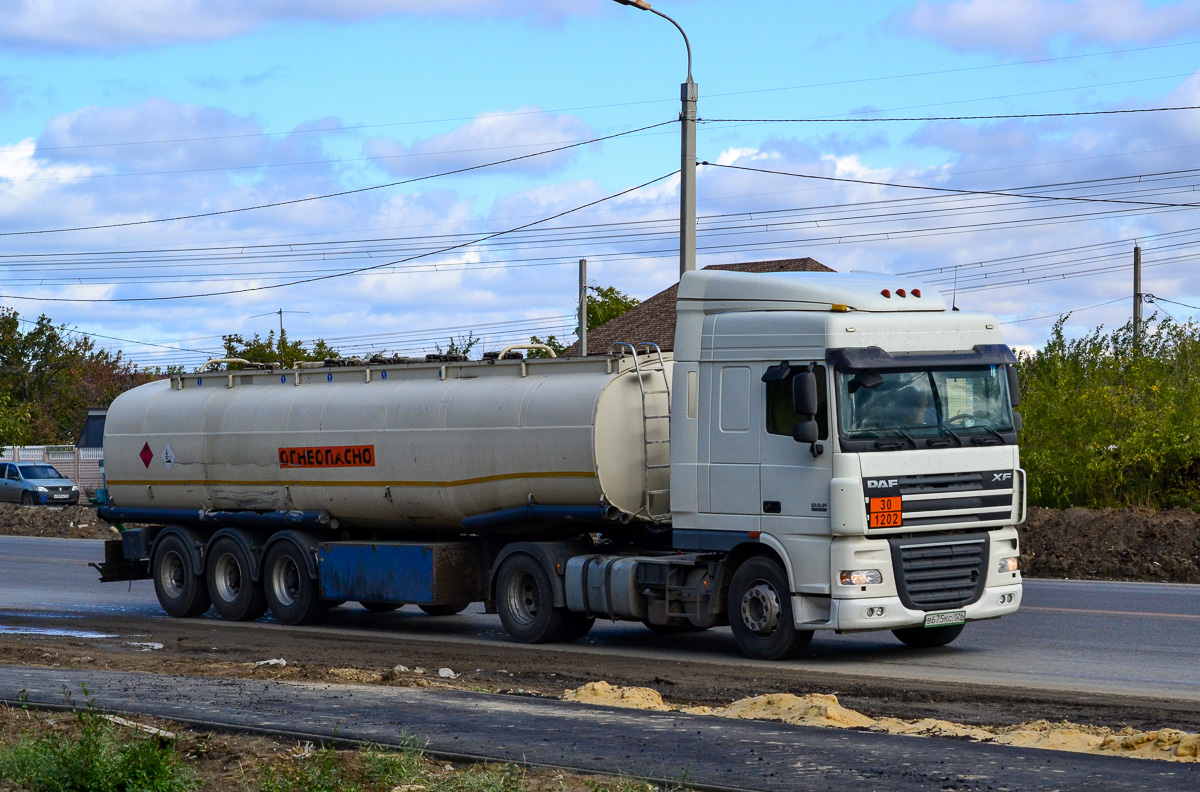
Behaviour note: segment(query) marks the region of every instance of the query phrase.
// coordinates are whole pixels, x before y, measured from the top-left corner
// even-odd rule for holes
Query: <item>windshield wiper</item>
[[[940,424],[935,425],[937,429],[947,434],[955,440],[958,444],[961,447],[965,445],[964,441],[960,435],[959,435],[947,426]]]
[[[985,424],[977,424],[976,426],[984,429],[991,433],[1000,444],[1004,444],[1007,442],[1002,434],[1001,434],[989,424],[983,423]],[[977,437],[972,439],[972,442],[977,445],[991,445],[990,438],[986,439],[982,437]]]

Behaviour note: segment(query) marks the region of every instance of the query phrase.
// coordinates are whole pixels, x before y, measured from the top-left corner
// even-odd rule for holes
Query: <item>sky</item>
[[[607,0],[340,0],[127,0],[119,4],[64,0],[0,0],[0,305],[31,321],[44,314],[142,366],[196,365],[222,352],[222,334],[265,335],[283,321],[292,340],[324,339],[344,355],[429,352],[470,331],[484,339],[478,351],[549,334],[572,341],[579,258],[587,258],[590,281],[644,299],[678,280],[679,88],[688,68],[683,38],[666,19]],[[1130,320],[1134,245],[1142,250],[1145,311],[1185,321],[1200,313],[1200,284],[1191,274],[1200,253],[1200,109],[1200,91],[1200,0],[924,0],[897,2],[662,0],[653,4],[687,31],[699,95],[698,264],[809,256],[836,270],[886,273],[942,290],[960,309],[995,313],[1010,345],[1040,347],[1061,315],[1070,338]]]

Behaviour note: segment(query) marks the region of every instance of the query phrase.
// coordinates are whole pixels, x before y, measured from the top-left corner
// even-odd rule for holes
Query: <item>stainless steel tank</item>
[[[144,385],[119,396],[108,410],[103,444],[110,501],[120,507],[244,510],[324,510],[345,525],[371,527],[457,527],[464,518],[529,505],[610,505],[623,515],[644,519],[669,512],[666,487],[669,450],[667,416],[671,361],[658,367],[658,356],[642,356],[637,373],[632,355],[583,358],[404,364],[371,367],[198,373]]]

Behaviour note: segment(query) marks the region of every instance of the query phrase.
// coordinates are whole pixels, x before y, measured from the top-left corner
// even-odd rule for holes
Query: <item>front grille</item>
[[[963,526],[1009,519],[1012,515],[1015,474],[1010,470],[900,476],[885,478],[864,478],[868,524],[871,529],[905,529],[929,527]],[[899,503],[902,519],[870,519],[873,501],[882,506],[879,498],[889,496],[896,498],[888,505],[893,511]]]
[[[982,594],[986,579],[986,563],[989,556],[988,534],[969,534],[934,542],[922,537],[912,537],[890,540],[899,598],[906,607],[926,611],[933,611],[959,608],[976,602]]]

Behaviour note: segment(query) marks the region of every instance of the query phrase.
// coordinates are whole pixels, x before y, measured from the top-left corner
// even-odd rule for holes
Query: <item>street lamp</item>
[[[613,0],[620,4],[648,11],[668,21],[677,28],[683,37],[687,51],[688,65],[686,82],[681,85],[681,165],[680,228],[680,274],[696,270],[696,198],[695,194],[696,174],[696,128],[698,87],[692,78],[692,60],[690,43],[681,26],[670,17],[652,8],[647,0]]]

